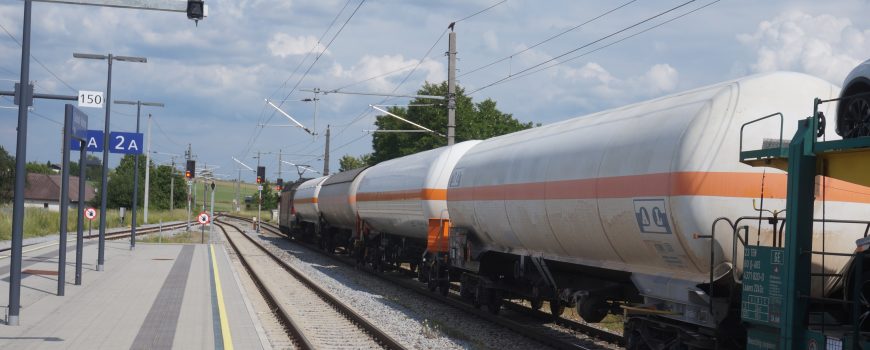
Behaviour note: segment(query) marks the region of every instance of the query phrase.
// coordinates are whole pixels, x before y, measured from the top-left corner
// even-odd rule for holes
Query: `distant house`
[[[61,175],[52,175],[33,173],[27,173],[27,186],[24,193],[25,207],[35,207],[47,209],[54,211],[59,211],[60,204],[61,182]],[[79,201],[78,194],[79,178],[74,176],[69,176],[69,195],[71,206],[77,206]],[[89,201],[95,197],[95,191],[93,187],[86,183],[85,186],[85,202]]]

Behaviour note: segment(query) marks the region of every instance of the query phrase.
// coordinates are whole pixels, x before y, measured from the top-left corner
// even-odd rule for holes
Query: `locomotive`
[[[609,314],[625,314],[625,341],[633,348],[742,348],[746,340],[740,321],[740,293],[743,276],[743,248],[750,245],[782,245],[787,173],[778,170],[755,168],[739,162],[738,153],[747,149],[787,146],[798,120],[806,116],[814,98],[831,99],[840,95],[840,88],[821,79],[801,73],[775,72],[742,78],[481,141],[468,141],[387,161],[380,164],[303,182],[282,195],[281,227],[284,232],[317,240],[330,253],[341,247],[375,269],[394,268],[405,262],[432,291],[448,292],[452,282],[459,282],[461,297],[496,314],[504,299],[526,298],[535,310],[548,303],[550,312],[557,316],[572,306],[585,321],[598,322]],[[865,217],[870,209],[870,188],[828,178],[819,182],[816,191],[825,195],[814,202],[839,218]],[[812,295],[819,297],[842,295],[853,282],[840,277],[853,263],[846,255],[813,259]],[[828,140],[868,131],[870,108],[864,107],[825,105],[820,112],[830,116],[849,116],[822,133]],[[834,221],[824,226],[827,251],[850,253],[864,233],[864,226]],[[870,91],[866,62],[847,79],[843,92],[852,94]],[[782,119],[772,124],[743,129],[743,124],[774,113]],[[721,225],[723,219],[741,224]]]

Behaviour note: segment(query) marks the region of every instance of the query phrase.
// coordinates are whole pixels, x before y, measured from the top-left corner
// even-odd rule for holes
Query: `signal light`
[[[195,176],[195,161],[193,160],[187,160],[186,166],[185,177],[188,179],[193,179]]]
[[[205,16],[205,6],[203,0],[188,0],[187,7],[187,17],[198,22],[198,20],[202,20]]]
[[[257,169],[257,175],[256,180],[257,184],[260,184],[265,183],[265,167],[263,166],[258,166]]]

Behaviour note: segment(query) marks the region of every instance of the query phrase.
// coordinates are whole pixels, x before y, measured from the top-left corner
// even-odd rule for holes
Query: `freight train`
[[[281,198],[281,229],[297,238],[313,239],[330,252],[342,249],[374,269],[389,269],[406,263],[431,290],[447,294],[452,283],[460,282],[460,296],[495,313],[504,299],[526,298],[536,310],[546,303],[555,316],[572,306],[587,322],[599,322],[608,314],[625,314],[625,338],[629,348],[698,349],[744,347],[746,338],[739,316],[744,247],[751,245],[782,245],[787,173],[748,166],[739,161],[740,150],[787,146],[798,120],[811,115],[813,98],[837,98],[840,88],[816,77],[798,73],[778,72],[751,76],[480,141],[468,141],[379,163],[373,166],[301,182],[285,190]],[[838,218],[865,218],[870,211],[870,189],[830,178],[816,189],[824,194],[826,212]],[[813,296],[832,296],[845,294],[846,284],[863,282],[832,277],[850,268],[850,258],[829,256],[826,261],[814,261]],[[827,251],[852,252],[856,240],[864,235],[864,226],[829,222],[825,227]],[[870,91],[866,75],[859,74],[846,83],[849,93]],[[744,123],[778,112],[781,118],[761,127],[743,128]],[[868,110],[842,129],[868,127]],[[827,104],[824,115],[837,116],[837,104]],[[838,137],[829,127],[823,134],[830,140]]]

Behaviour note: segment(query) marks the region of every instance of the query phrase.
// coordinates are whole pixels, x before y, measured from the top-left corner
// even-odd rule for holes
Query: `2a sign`
[[[143,140],[144,138],[142,133],[119,132],[110,132],[109,139],[109,153],[132,154],[143,154]],[[87,151],[92,152],[99,152],[103,151],[103,141],[104,133],[100,130],[87,130],[86,140]],[[71,143],[72,150],[80,151],[79,141],[74,139]]]
[[[133,154],[142,154],[143,152],[142,148],[143,144],[143,133],[114,132],[110,132],[109,141],[110,153]]]
[[[79,91],[78,100],[78,107],[99,108],[103,108],[103,104],[104,100],[103,96],[103,92],[99,91]]]

